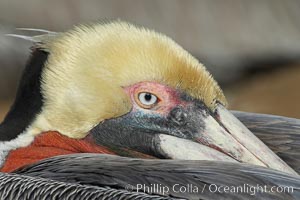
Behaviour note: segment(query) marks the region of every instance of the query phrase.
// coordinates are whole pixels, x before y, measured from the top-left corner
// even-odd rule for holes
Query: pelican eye
[[[158,102],[158,100],[157,96],[151,93],[146,92],[142,92],[138,94],[138,99],[140,106],[142,106],[144,108],[150,108]]]

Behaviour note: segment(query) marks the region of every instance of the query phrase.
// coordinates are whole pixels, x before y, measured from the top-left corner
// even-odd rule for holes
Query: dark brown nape
[[[15,100],[10,109],[4,120],[0,125],[0,141],[9,141],[15,138],[27,128],[41,110],[43,102],[43,98],[41,92],[41,75],[46,61],[49,53],[46,52],[40,49],[34,48],[31,57],[27,63],[20,81]]]

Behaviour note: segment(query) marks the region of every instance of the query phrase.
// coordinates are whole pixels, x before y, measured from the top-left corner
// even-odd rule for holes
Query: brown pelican
[[[66,33],[57,33],[49,32],[41,36],[29,37],[21,36],[35,42],[32,55],[23,74],[14,104],[0,127],[0,164],[2,172],[15,172],[11,174],[1,173],[0,194],[4,198],[54,198],[94,198],[98,197],[113,198],[185,198],[189,199],[226,198],[248,198],[251,194],[237,193],[225,195],[220,192],[185,193],[175,194],[175,191],[166,194],[155,191],[143,191],[137,194],[137,184],[163,184],[169,188],[172,184],[187,184],[193,181],[195,187],[202,188],[203,184],[221,186],[228,185],[237,186],[250,181],[249,185],[260,184],[268,186],[291,186],[294,193],[266,192],[254,196],[263,199],[297,199],[299,195],[299,128],[300,121],[286,118],[236,112],[233,114],[225,108],[227,103],[222,91],[216,82],[206,70],[204,66],[168,37],[150,30],[118,21],[110,23],[79,26]],[[241,119],[261,140],[248,130],[234,115]],[[133,186],[132,191],[128,191],[125,184]],[[158,160],[154,158],[169,159],[175,160]],[[99,153],[97,154],[79,154],[77,153]]]

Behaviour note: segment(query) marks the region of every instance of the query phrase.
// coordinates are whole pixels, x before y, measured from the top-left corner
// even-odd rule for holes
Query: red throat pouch
[[[10,151],[6,158],[6,160],[4,164],[0,170],[2,172],[12,172],[17,169],[26,165],[32,164],[40,160],[58,155],[62,155],[78,153],[88,153],[111,154],[116,154],[111,151],[105,147],[94,144],[94,143],[89,136],[82,139],[73,139],[63,135],[57,132],[45,132],[35,137],[34,141],[30,145],[26,147],[19,148],[15,150]]]

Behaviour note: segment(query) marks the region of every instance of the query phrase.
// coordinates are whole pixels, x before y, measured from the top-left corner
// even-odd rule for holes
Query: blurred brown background
[[[157,30],[166,34],[171,37],[206,65],[225,91],[231,109],[274,114],[300,118],[300,96],[298,89],[300,82],[300,0],[294,0],[229,0],[225,1],[219,0],[97,0],[53,0],[49,1],[29,0],[25,1],[9,0],[0,0],[0,122],[8,109],[15,94],[18,81],[26,60],[30,52],[30,43],[22,40],[5,36],[6,33],[16,33],[15,27],[40,28],[55,31],[64,31],[79,23],[116,19],[120,19]]]

